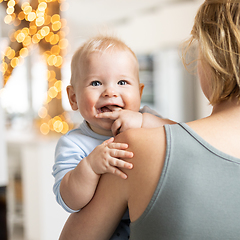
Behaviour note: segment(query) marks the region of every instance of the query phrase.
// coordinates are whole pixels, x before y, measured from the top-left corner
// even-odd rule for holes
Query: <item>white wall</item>
[[[115,28],[116,33],[137,53],[151,53],[156,50],[166,47],[173,46],[177,46],[190,35],[191,29],[193,25],[195,15],[202,1],[189,1],[189,2],[178,4],[167,5],[155,12],[143,15],[136,18],[132,18],[131,21],[121,25]]]

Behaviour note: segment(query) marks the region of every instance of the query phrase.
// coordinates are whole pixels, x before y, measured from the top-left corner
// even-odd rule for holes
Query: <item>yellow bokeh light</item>
[[[64,121],[62,122],[63,124],[63,128],[61,132],[62,134],[66,134],[69,130],[69,128],[68,124]]]
[[[32,7],[30,6],[25,6],[23,9],[24,14],[27,15],[31,12],[32,12]]]
[[[48,7],[47,6],[46,2],[41,2],[38,6],[39,11],[46,11],[44,10]]]
[[[57,61],[57,57],[54,55],[50,55],[49,57],[48,55],[47,61],[48,65],[53,66]]]
[[[68,44],[68,40],[66,39],[62,39],[59,41],[59,45],[60,49],[64,49],[67,48]]]
[[[22,20],[26,17],[25,16],[24,12],[20,12],[18,15],[18,19],[21,20]]]
[[[49,34],[50,30],[51,29],[47,26],[45,26],[39,31],[41,31],[41,35],[45,37],[46,36]]]
[[[58,92],[58,95],[55,97],[60,100],[61,98],[62,100],[62,96],[61,92]]]
[[[5,1],[7,5],[6,11],[8,15],[4,18],[4,22],[8,24],[13,24],[20,27],[15,29],[22,29],[9,34],[9,37],[12,42],[22,43],[22,47],[15,52],[12,48],[8,47],[3,58],[2,64],[0,66],[0,70],[5,74],[11,74],[12,68],[15,68],[29,53],[28,47],[33,43],[38,43],[43,38],[51,44],[44,43],[46,46],[46,49],[44,45],[44,55],[47,60],[47,64],[51,66],[61,67],[64,58],[60,54],[63,49],[67,48],[69,42],[65,38],[67,33],[61,28],[66,27],[66,20],[61,18],[59,14],[52,15],[52,11],[48,7],[48,3],[55,2],[60,5],[59,6],[60,11],[65,9],[70,5],[64,0],[37,0],[38,4],[37,8],[30,5],[31,0],[25,0],[21,1],[17,0],[0,0],[0,2]],[[63,113],[63,115],[52,118],[48,114],[47,106],[50,101],[55,98],[60,99],[62,98],[62,81],[56,79],[56,71],[52,70],[48,72],[48,85],[49,89],[46,95],[46,105],[40,109],[38,113],[39,117],[43,119],[40,128],[41,133],[46,135],[51,131],[60,132],[64,134],[68,132],[70,127]],[[23,26],[20,25],[22,20],[28,22],[29,27],[22,28]],[[15,9],[15,5],[21,3],[21,10]],[[8,64],[9,60],[11,64]]]
[[[8,67],[7,63],[6,62],[2,62],[1,66],[1,70],[4,74],[5,73]]]
[[[28,54],[28,49],[26,48],[22,48],[19,53],[20,56],[22,57],[26,57]]]
[[[58,80],[59,81],[56,81],[54,85],[59,93],[62,89],[62,81]]]
[[[57,88],[53,86],[54,87],[52,87],[48,90],[48,94],[51,98],[55,98],[56,97],[58,93]]]
[[[50,129],[50,130],[54,131],[53,125],[54,123],[53,119],[51,119],[48,121],[48,125]]]
[[[44,12],[37,10],[36,15],[38,17],[44,17]]]
[[[35,26],[30,26],[29,30],[29,34],[32,35],[34,35],[37,31],[37,27]]]
[[[12,48],[11,47],[7,47],[5,54],[6,57],[7,55],[7,57],[11,54],[12,50]]]
[[[65,2],[61,4],[60,9],[62,11],[67,11],[69,7],[69,3],[67,2]]]
[[[36,26],[42,26],[44,23],[45,22],[44,17],[39,17],[37,18],[36,19]]]
[[[17,42],[21,43],[22,42],[24,41],[25,37],[26,37],[24,33],[22,33],[22,32],[18,34],[16,38]]]
[[[51,49],[51,53],[55,55],[58,55],[60,52],[60,47],[57,45],[53,46]]]
[[[21,22],[18,18],[15,18],[14,21],[14,26],[19,26]]]
[[[19,63],[19,59],[16,57],[15,57],[11,60],[10,64],[14,69]]]
[[[34,34],[32,38],[32,42],[35,43],[35,44],[39,42],[40,40],[37,35],[38,34]]]
[[[53,118],[53,122],[57,121],[58,120],[62,121],[62,118],[60,116],[56,116]]]
[[[38,112],[39,117],[42,118],[46,118],[47,116],[47,109],[45,107],[41,107]]]
[[[49,95],[47,95],[46,104],[48,104],[52,99]]]
[[[60,38],[64,38],[66,35],[64,31],[60,30],[61,31],[58,31],[57,35],[58,34]]]
[[[23,44],[24,48],[25,47],[29,46],[32,42],[32,38],[29,36],[28,36],[24,39]]]
[[[51,70],[52,71],[48,71],[47,74],[47,78],[50,82],[52,79],[55,79],[56,75],[55,71]]]
[[[52,30],[54,31],[58,31],[61,27],[61,22],[59,21],[57,21],[53,23],[52,26]]]
[[[14,7],[8,7],[6,10],[7,14],[12,14],[14,11]]]
[[[54,64],[54,66],[59,67],[62,65],[63,60],[61,56],[57,56],[57,60]]]
[[[19,30],[18,30],[14,32],[13,32],[15,40],[16,39],[18,34],[22,32]]]
[[[50,43],[53,45],[57,44],[59,40],[59,36],[57,34],[53,34],[50,38]]]
[[[10,0],[7,5],[9,6],[7,7],[14,7],[15,5],[15,1],[14,0]]]
[[[45,38],[46,42],[50,42],[51,37],[54,35],[51,31]]]
[[[41,35],[41,31],[39,30],[36,34],[37,38],[40,40],[44,37]]]
[[[60,21],[60,15],[59,14],[55,14],[51,17],[51,21],[52,23]]]
[[[49,15],[45,15],[45,24],[48,25],[51,23],[51,16]]]
[[[26,37],[29,33],[29,28],[25,27],[26,28],[23,28],[21,32],[24,33],[24,34]]]
[[[50,129],[48,124],[47,123],[43,123],[40,127],[40,130],[42,134],[47,135],[49,133]]]
[[[27,20],[31,22],[31,21],[35,20],[36,16],[35,12],[30,12],[27,17]]]
[[[22,11],[25,7],[30,6],[29,2],[24,2],[21,7],[22,9]]]
[[[11,15],[6,15],[4,18],[4,22],[7,24],[11,23],[12,19]]]
[[[11,49],[7,49],[6,55],[9,59],[13,59],[15,56],[15,50],[14,50],[10,48]]]
[[[62,121],[58,120],[54,122],[53,127],[55,131],[60,133],[63,129],[63,125]]]

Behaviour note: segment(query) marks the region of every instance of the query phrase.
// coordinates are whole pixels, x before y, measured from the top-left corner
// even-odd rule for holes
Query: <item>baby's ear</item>
[[[72,109],[72,110],[76,111],[74,110],[78,110],[77,100],[76,99],[76,95],[74,89],[72,85],[68,85],[70,86],[66,86],[68,87],[66,88],[69,101],[70,104]]]
[[[143,89],[144,89],[144,85],[145,84],[141,83],[139,84],[140,96],[141,97],[142,97]]]

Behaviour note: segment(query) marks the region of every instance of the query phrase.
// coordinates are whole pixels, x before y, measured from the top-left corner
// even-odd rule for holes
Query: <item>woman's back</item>
[[[135,221],[131,225],[131,239],[174,239],[238,239],[240,234],[240,227],[238,220],[240,213],[240,208],[239,204],[240,198],[240,181],[238,181],[240,173],[240,159],[231,156],[215,148],[203,139],[186,124],[165,126],[166,130],[167,142],[165,162],[159,183],[153,196],[149,204],[143,214]]]

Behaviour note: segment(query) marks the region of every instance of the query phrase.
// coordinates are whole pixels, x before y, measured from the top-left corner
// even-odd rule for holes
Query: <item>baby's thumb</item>
[[[113,142],[114,141],[114,137],[112,137],[104,141],[104,143],[105,145]]]

